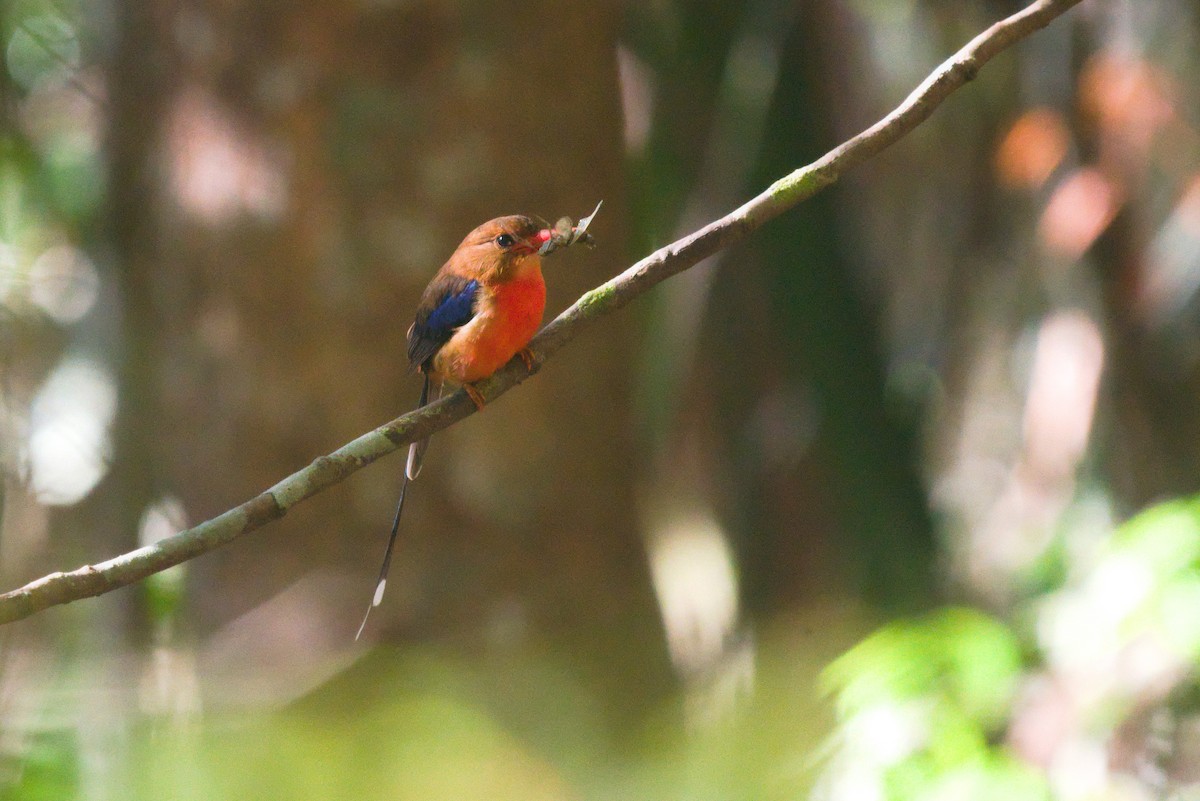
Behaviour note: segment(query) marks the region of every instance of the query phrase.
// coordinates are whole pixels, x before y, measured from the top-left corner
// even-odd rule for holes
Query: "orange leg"
[[[483,395],[470,383],[464,383],[462,386],[479,411],[484,410],[485,402]]]
[[[531,350],[527,348],[522,348],[517,354],[521,359],[526,367],[527,371],[533,371],[534,356]]]

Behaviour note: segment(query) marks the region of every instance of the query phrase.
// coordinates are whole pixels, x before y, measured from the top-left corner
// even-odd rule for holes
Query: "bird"
[[[590,246],[594,243],[587,229],[599,206],[576,226],[565,216],[553,227],[537,216],[515,215],[497,217],[471,230],[432,279],[420,297],[414,321],[407,331],[407,355],[410,367],[424,376],[417,409],[429,404],[431,391],[440,396],[447,383],[461,386],[480,411],[486,401],[474,385],[518,356],[532,370],[533,358],[527,346],[542,323],[547,290],[541,270],[541,256],[580,241]],[[429,440],[425,438],[410,445],[397,506],[374,595],[354,639],[360,639],[371,611],[382,601],[409,483],[419,475]]]

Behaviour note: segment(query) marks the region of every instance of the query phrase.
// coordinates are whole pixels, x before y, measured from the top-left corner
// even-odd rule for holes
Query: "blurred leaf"
[[[59,212],[68,218],[79,219],[94,212],[102,200],[105,188],[105,178],[103,166],[92,152],[74,149],[60,148],[51,154],[46,163],[47,179],[54,204]]]
[[[946,608],[915,621],[894,622],[868,637],[829,666],[823,676],[826,687],[835,694],[840,722],[836,739],[838,750],[829,767],[832,773],[874,775],[885,784],[887,798],[977,798],[979,788],[991,785],[1010,787],[1018,798],[1041,798],[1045,793],[1034,777],[991,745],[990,735],[1006,721],[1022,666],[1016,635],[1003,624],[973,609]]]
[[[1137,558],[1161,578],[1194,563],[1200,553],[1200,507],[1196,500],[1176,500],[1154,506],[1139,514],[1120,527],[1113,540],[1113,549]]]
[[[18,779],[10,786],[0,785],[0,801],[66,801],[79,797],[80,773],[78,746],[75,729],[56,729],[31,734],[28,750],[21,756],[17,769]]]
[[[875,633],[834,662],[824,673],[825,685],[837,694],[839,711],[846,715],[883,703],[893,703],[939,693],[973,719],[989,725],[1000,720],[1020,671],[1019,648],[1014,634],[1002,624],[974,610],[949,607],[916,622],[896,622]]]
[[[75,28],[59,16],[46,14],[28,18],[21,22],[10,38],[6,52],[6,60],[11,76],[22,88],[29,90],[42,81],[51,80],[63,80],[80,67],[81,51]]]
[[[176,566],[148,577],[141,586],[145,601],[147,615],[152,621],[165,622],[175,618],[185,597],[186,589],[186,565],[176,565]]]
[[[953,696],[968,714],[986,725],[994,725],[1002,721],[1021,671],[1020,651],[1015,635],[1003,624],[974,610],[962,608],[946,610],[935,617],[936,627],[932,635],[941,643],[946,673]]]

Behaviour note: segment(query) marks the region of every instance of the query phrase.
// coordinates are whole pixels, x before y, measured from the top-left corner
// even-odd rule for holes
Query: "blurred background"
[[[402,456],[381,461],[235,544],[118,593],[49,610],[0,630],[0,799],[1134,799],[1197,797],[1200,775],[1200,286],[1200,8],[1189,0],[1090,0],[996,60],[914,133],[819,196],[596,326],[513,393],[437,437],[410,499],[387,597],[358,644],[352,636],[371,594],[399,484]],[[420,381],[408,374],[403,341],[422,287],[470,228],[501,213],[581,216],[603,198],[594,251],[573,249],[546,260],[550,316],[639,257],[714,218],[883,116],[951,52],[1022,3],[931,0],[802,0],[470,3],[447,0],[9,0],[0,7],[0,579],[8,590],[49,572],[104,560],[213,516],[416,403]]]

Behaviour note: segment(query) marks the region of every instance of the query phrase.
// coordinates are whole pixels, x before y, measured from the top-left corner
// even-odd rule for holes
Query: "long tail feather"
[[[366,612],[355,637],[356,641],[360,638],[372,610],[382,602],[401,517],[410,481],[415,479],[420,470],[421,464],[429,439],[427,438],[411,445],[397,505],[376,588],[371,602]],[[429,380],[426,376],[417,408],[422,407],[428,403]]]
[[[415,480],[419,474],[423,464],[423,459],[429,443],[429,438],[427,437],[421,440],[411,443],[406,464],[405,472],[407,480]],[[424,381],[420,398],[418,404],[419,409],[428,403],[429,396],[430,382],[427,376]]]

